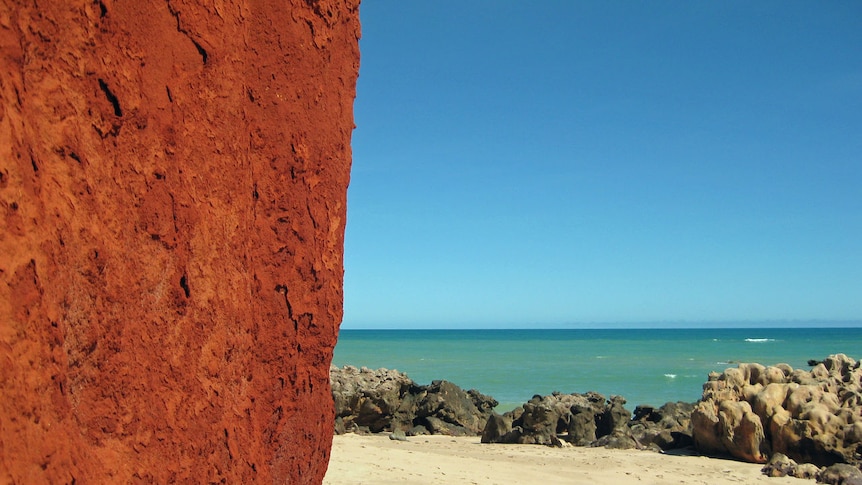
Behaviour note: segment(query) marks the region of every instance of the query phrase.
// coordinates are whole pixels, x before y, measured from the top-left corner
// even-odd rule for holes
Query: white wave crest
[[[773,342],[775,341],[775,339],[767,338],[746,338],[745,341],[748,342],[756,343]]]

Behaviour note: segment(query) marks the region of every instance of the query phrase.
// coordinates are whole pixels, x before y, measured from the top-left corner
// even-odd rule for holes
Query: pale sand
[[[761,474],[762,465],[696,456],[682,456],[643,451],[577,447],[554,448],[537,445],[521,445],[481,444],[479,437],[457,438],[445,436],[428,436],[410,437],[407,442],[390,440],[386,435],[366,436],[347,434],[334,437],[329,469],[323,483],[328,485],[359,484],[605,484],[707,484],[711,485],[736,484],[804,485],[811,482],[789,477],[771,478]]]

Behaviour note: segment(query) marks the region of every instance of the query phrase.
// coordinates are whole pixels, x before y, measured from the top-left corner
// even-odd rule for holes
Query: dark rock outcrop
[[[459,436],[464,435],[477,435],[484,429],[497,401],[474,390],[465,391],[449,381],[435,381],[428,385],[418,385],[404,373],[386,369],[372,370],[350,366],[340,368],[333,366],[330,371],[332,392],[336,412],[335,433],[356,432],[402,432],[407,435],[438,434]]]
[[[692,414],[693,435],[697,448],[704,453],[724,454],[752,462],[765,462],[772,454],[781,453],[797,462],[825,466],[837,463],[860,464],[859,448],[862,443],[862,370],[858,362],[842,354],[837,354],[817,363],[811,371],[795,370],[785,364],[767,367],[759,364],[740,364],[721,373],[712,373],[704,387],[703,397]]]
[[[610,400],[594,391],[583,394],[566,394],[556,393],[546,396],[535,396],[522,406],[503,415],[494,414],[488,421],[482,436],[482,443],[508,443],[539,444],[557,446],[565,442],[578,446],[602,446],[610,448],[649,448],[660,450],[685,447],[691,445],[690,426],[690,415],[693,405],[686,403],[668,403],[658,409],[647,406],[638,406],[633,419],[625,407],[625,399],[619,396],[611,396]]]
[[[629,427],[633,436],[640,446],[662,451],[689,447],[693,445],[691,426],[691,414],[694,408],[694,403],[678,402],[669,402],[658,408],[646,405],[640,405],[635,408],[634,415]]]
[[[358,0],[227,0],[39,1],[0,1],[0,397],[0,483],[320,483],[326,469],[333,427],[328,368],[342,312],[342,252],[358,51]]]
[[[482,443],[514,443],[558,446],[565,442],[580,446],[602,446],[610,448],[653,448],[658,450],[690,446],[689,416],[693,405],[684,403],[669,403],[658,409],[639,405],[634,420],[624,406],[626,401],[621,396],[612,396],[609,400],[594,391],[584,394],[566,394],[556,393],[545,396],[535,396],[521,407],[502,415],[493,415],[488,421],[482,435]]]

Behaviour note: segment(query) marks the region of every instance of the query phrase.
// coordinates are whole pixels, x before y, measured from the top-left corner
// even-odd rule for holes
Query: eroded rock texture
[[[336,415],[335,428],[336,433],[357,432],[398,432],[408,435],[441,434],[459,436],[480,434],[494,408],[498,404],[496,400],[475,390],[466,391],[449,381],[435,380],[429,385],[418,385],[405,374],[396,370],[358,368],[351,366],[339,367],[331,366],[330,376]]]
[[[590,445],[598,439],[612,434],[621,435],[630,418],[630,413],[624,409],[625,399],[614,395],[611,401],[599,393],[591,392],[584,394],[564,394],[556,392],[545,396],[536,395],[522,406],[500,416],[496,415],[491,418],[483,431],[482,443],[507,443],[536,444],[560,446],[563,440],[578,445]]]
[[[358,0],[46,1],[3,0],[0,4],[0,419],[0,483],[116,483],[143,482],[318,483],[325,472],[333,428],[333,411],[327,372],[342,312],[342,249],[358,50]]]
[[[835,354],[814,365],[811,371],[795,370],[785,364],[767,367],[756,363],[744,363],[720,373],[712,373],[704,387],[703,397],[692,413],[693,437],[699,450],[709,453],[728,454],[740,459],[753,462],[766,462],[773,453],[781,453],[798,462],[824,466],[840,463],[860,464],[860,444],[862,440],[862,369],[859,362],[842,354]]]

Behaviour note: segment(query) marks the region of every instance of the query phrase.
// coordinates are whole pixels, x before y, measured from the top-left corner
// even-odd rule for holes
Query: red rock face
[[[133,482],[320,483],[327,465],[334,421],[327,373],[342,314],[342,254],[358,51],[358,0],[66,1],[7,0],[0,4],[0,456],[0,483],[128,483]]]

